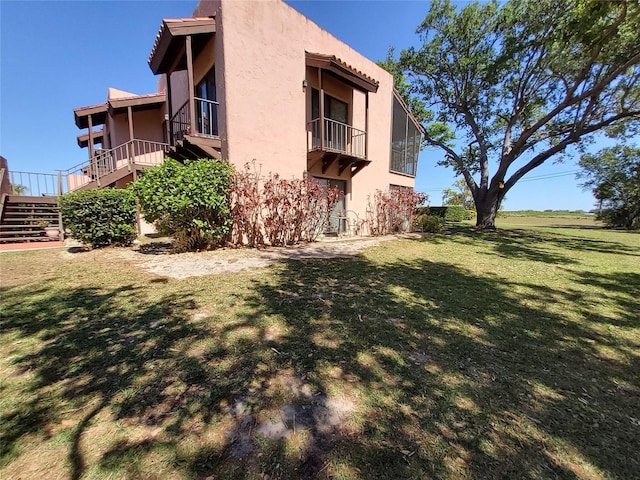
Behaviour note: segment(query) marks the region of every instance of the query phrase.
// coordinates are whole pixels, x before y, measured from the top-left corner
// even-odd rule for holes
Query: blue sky
[[[47,172],[67,168],[87,160],[87,150],[77,147],[76,136],[81,132],[74,124],[72,108],[104,102],[108,86],[139,94],[155,92],[157,80],[146,63],[162,18],[190,17],[197,1],[23,1],[1,0],[0,8],[0,152],[9,162],[10,169],[18,171]],[[383,59],[392,44],[399,50],[419,43],[414,30],[427,12],[428,1],[318,1],[288,1],[293,7],[372,60]],[[573,173],[577,168],[571,159],[560,165],[545,165],[533,171],[508,193],[504,209],[592,209],[593,197],[578,186]],[[429,194],[433,205],[440,204],[442,190],[451,186],[455,180],[452,170],[434,165],[442,155],[436,150],[428,150],[421,153],[416,189]],[[568,173],[554,178],[539,179],[535,177]]]

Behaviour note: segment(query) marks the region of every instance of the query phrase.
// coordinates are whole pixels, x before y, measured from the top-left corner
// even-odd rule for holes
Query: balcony
[[[338,174],[342,175],[345,170],[349,171],[352,177],[371,162],[367,158],[367,136],[366,131],[360,130],[344,123],[327,118],[317,118],[307,124],[307,140],[308,162],[313,164],[318,161],[322,161],[322,173],[326,173],[329,167],[335,162],[339,164]]]
[[[194,100],[196,114],[195,119],[195,125],[191,125],[191,116],[189,100],[181,107],[171,119],[171,130],[172,144],[182,140],[187,136],[196,136],[203,137],[218,138],[218,102],[201,98],[195,97]]]
[[[360,159],[366,159],[366,154],[365,150],[366,142],[366,132],[355,128],[349,125],[326,118],[324,120],[323,128],[321,128],[321,122],[319,118],[308,123],[308,130],[310,137],[308,147],[308,152],[319,151],[323,151],[337,153]]]

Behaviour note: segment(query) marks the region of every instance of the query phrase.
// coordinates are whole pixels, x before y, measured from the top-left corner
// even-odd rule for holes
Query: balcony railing
[[[320,118],[308,122],[308,151],[314,151],[319,150],[340,153],[359,158],[365,159],[366,132],[340,122],[326,118],[324,120],[324,138],[321,142],[320,123]]]
[[[183,139],[185,135],[217,137],[219,135],[218,128],[218,109],[219,103],[215,101],[195,97],[194,101],[195,105],[195,118],[196,124],[191,127],[190,110],[190,106],[189,101],[185,102],[171,119],[171,130],[174,143]]]
[[[9,179],[12,190],[11,194],[18,196],[56,196],[64,192],[58,174],[52,174],[31,172],[9,171]]]
[[[153,166],[161,164],[164,160],[165,154],[169,148],[168,144],[158,142],[136,139],[125,143],[113,149],[107,150],[98,150],[91,160],[77,165],[63,172],[66,177],[67,191],[74,191],[96,181],[98,186],[103,186],[100,181],[106,176],[121,169],[133,170],[134,166]]]

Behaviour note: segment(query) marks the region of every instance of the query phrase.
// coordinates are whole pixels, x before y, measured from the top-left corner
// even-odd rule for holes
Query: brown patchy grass
[[[640,424],[640,235],[623,232],[564,227],[516,218],[501,221],[512,229],[508,234],[480,234],[461,226],[444,235],[386,243],[348,259],[291,261],[253,272],[175,280],[144,273],[130,260],[100,251],[73,254],[52,250],[2,254],[2,330],[0,334],[0,432],[2,439],[0,478],[262,479],[553,478],[579,479],[639,478]]]

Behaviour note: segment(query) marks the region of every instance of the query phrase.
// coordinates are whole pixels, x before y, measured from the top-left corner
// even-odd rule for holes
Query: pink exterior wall
[[[414,187],[414,178],[389,172],[393,92],[393,81],[391,75],[287,5],[279,0],[248,1],[242,0],[222,0],[214,2],[201,1],[193,16],[216,16],[215,51],[218,98],[224,108],[223,156],[238,167],[254,159],[262,165],[262,173],[277,172],[284,178],[300,178],[307,169],[307,123],[311,114],[311,87],[317,87],[317,69],[306,67],[305,52],[333,55],[380,82],[378,92],[369,94],[368,159],[372,161],[352,179],[346,171],[340,177],[334,164],[324,175],[318,165],[309,172],[313,176],[347,179],[347,209],[355,211],[361,218],[365,217],[368,198],[378,190],[388,190],[390,184]],[[351,124],[356,128],[365,130],[365,93],[346,86],[325,74],[324,79],[325,92],[348,103]],[[305,78],[309,87],[302,88]]]
[[[134,111],[132,116],[133,118],[133,131],[135,139],[147,140],[159,142],[163,142],[163,131],[164,109],[157,108],[152,110]],[[130,140],[128,118],[126,110],[123,112],[117,112],[107,120],[110,125],[110,138],[111,144],[114,148],[127,142]]]

